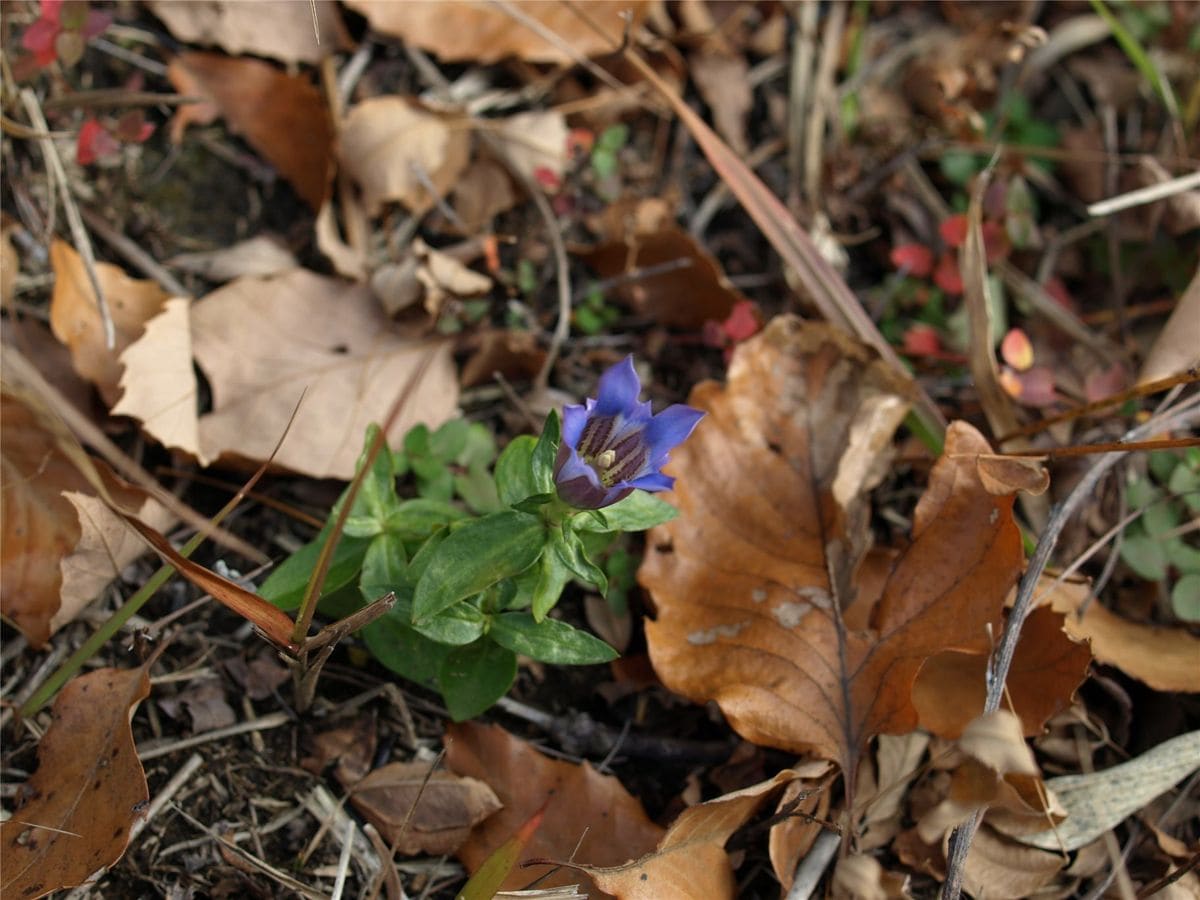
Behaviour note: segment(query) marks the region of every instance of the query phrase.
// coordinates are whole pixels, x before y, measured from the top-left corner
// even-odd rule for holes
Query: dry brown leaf
[[[161,312],[146,323],[144,334],[122,353],[120,359],[124,369],[120,384],[124,394],[111,411],[115,415],[127,415],[139,420],[147,433],[166,447],[180,449],[198,458],[203,466],[212,461],[201,449],[198,424],[198,387],[192,364],[191,330],[189,320],[190,300],[183,298],[172,298],[166,301]]]
[[[747,300],[741,292],[730,286],[715,259],[684,230],[673,224],[655,232],[607,242],[582,254],[582,258],[603,278],[634,275],[615,290],[616,295],[640,313],[663,325],[699,329],[708,320],[725,321],[736,303]],[[642,269],[651,270],[647,275],[637,274]]]
[[[50,257],[55,279],[50,309],[50,321],[55,336],[71,350],[73,365],[79,374],[95,384],[106,404],[110,406],[116,401],[121,370],[119,355],[141,334],[144,324],[160,311],[167,298],[166,294],[154,281],[133,279],[117,266],[101,262],[96,263],[96,273],[108,304],[116,335],[115,346],[110,349],[106,345],[102,321],[84,261],[66,242],[57,239],[51,244]]]
[[[855,799],[856,811],[852,817],[857,833],[856,848],[861,852],[868,852],[887,845],[901,830],[907,787],[917,776],[929,742],[929,735],[922,732],[914,732],[907,735],[879,735],[874,755],[864,759],[858,778],[858,791]]]
[[[88,604],[131,563],[147,553],[147,547],[103,501],[89,493],[66,491],[62,496],[74,507],[80,527],[80,535],[70,553],[63,558],[59,566],[61,576],[60,603],[50,622],[51,633],[75,619]],[[130,501],[139,496],[135,489],[129,488],[117,493],[139,517],[158,530],[165,530],[175,521],[173,516],[155,500],[145,496],[140,503]]]
[[[654,668],[668,687],[698,702],[715,699],[740,735],[755,742],[839,760],[851,780],[866,742],[877,733],[908,733],[919,723],[910,695],[917,672],[929,656],[947,649],[982,649],[1023,562],[1019,535],[1011,514],[1012,498],[990,496],[979,481],[975,457],[990,448],[965,422],[953,425],[915,515],[913,542],[895,562],[878,601],[868,610],[855,607],[855,575],[869,539],[867,493],[887,469],[892,434],[908,408],[904,384],[873,352],[834,328],[782,317],[734,352],[727,388],[708,381],[694,388],[688,403],[708,413],[689,441],[673,453],[672,470],[679,477],[672,499],[681,516],[651,533],[639,580],[650,590],[659,615],[645,626]]]
[[[363,100],[348,111],[340,131],[338,156],[342,170],[361,187],[364,207],[370,216],[377,215],[385,201],[398,201],[414,213],[423,213],[451,191],[466,168],[470,153],[470,135],[464,124],[422,109],[399,96],[383,96]],[[430,184],[437,195],[430,196]]]
[[[14,295],[17,276],[20,272],[20,258],[12,242],[13,235],[20,227],[19,223],[5,214],[0,221],[0,305],[6,310],[10,309]]]
[[[473,161],[455,185],[452,206],[462,224],[462,230],[467,235],[475,235],[491,230],[492,222],[496,216],[514,207],[518,201],[518,194],[505,167],[499,161],[484,158]]]
[[[227,702],[221,681],[216,678],[206,678],[189,684],[176,695],[158,701],[157,706],[177,721],[186,717],[190,720],[192,733],[199,733],[233,725],[237,720],[237,716]]]
[[[768,839],[768,852],[772,868],[784,894],[791,888],[799,862],[808,854],[816,840],[825,829],[831,804],[829,786],[836,777],[836,770],[831,766],[826,774],[816,778],[802,777],[786,786],[776,806],[775,814],[787,816],[771,827]]]
[[[186,52],[174,58],[168,68],[168,77],[180,93],[209,98],[209,102],[181,106],[171,122],[171,139],[178,144],[189,123],[205,124],[222,115],[232,131],[239,134],[294,187],[297,195],[315,211],[320,210],[329,193],[334,154],[334,127],[323,97],[307,76],[289,75],[262,60],[228,57],[214,53]]]
[[[531,62],[570,64],[577,58],[615,52],[621,45],[626,27],[624,12],[632,15],[630,26],[635,32],[651,4],[643,0],[632,0],[618,4],[587,4],[584,8],[559,0],[512,0],[504,5],[512,8],[517,15],[509,15],[502,6],[482,0],[467,0],[449,4],[432,0],[348,0],[347,6],[365,16],[375,31],[404,40],[439,56],[444,62],[465,61],[485,66],[513,55]]]
[[[225,454],[258,461],[265,460],[286,430],[288,435],[273,462],[313,477],[351,478],[368,423],[382,422],[407,380],[429,353],[434,359],[389,435],[397,440],[418,421],[434,429],[454,413],[459,393],[449,344],[437,340],[411,341],[397,335],[366,287],[298,270],[273,279],[239,279],[193,303],[191,321],[194,356],[212,386],[213,410],[199,419],[201,443],[210,456]]]
[[[384,839],[400,853],[407,855],[419,853],[438,855],[455,853],[467,838],[472,828],[501,808],[502,804],[488,785],[477,779],[440,771],[429,774],[429,764],[394,762],[372,771],[355,784],[349,785],[351,802],[380,832]]]
[[[568,161],[568,128],[565,117],[560,111],[548,110],[522,113],[496,121],[493,132],[499,148],[512,168],[536,184],[553,186],[561,183]]]
[[[907,886],[907,876],[886,872],[876,858],[860,853],[856,853],[840,858],[835,866],[830,893],[831,900],[897,900],[908,897]]]
[[[623,900],[691,900],[702,897],[711,900],[735,897],[735,886],[732,864],[723,846],[766,802],[799,777],[818,776],[826,767],[824,761],[806,765],[804,771],[786,770],[763,782],[688,808],[675,821],[659,843],[655,852],[626,865],[612,868],[579,867],[591,876],[599,888]]]
[[[348,45],[349,39],[335,4],[329,0],[314,0],[310,3],[298,3],[293,0],[257,0],[253,3],[231,2],[180,3],[169,0],[152,0],[148,6],[180,42],[190,44],[216,44],[231,55],[248,54],[268,57],[288,63],[318,63],[325,57]]]
[[[532,378],[540,371],[545,359],[545,350],[541,348],[533,334],[526,330],[504,330],[494,329],[475,334],[472,339],[478,343],[462,367],[460,381],[464,388],[493,381],[494,373],[498,372],[511,381],[522,381]]]
[[[707,49],[691,56],[689,71],[697,89],[711,110],[716,130],[737,154],[745,155],[750,151],[746,135],[746,118],[753,105],[753,96],[748,77],[748,65],[744,55]]]
[[[602,865],[617,865],[652,850],[664,831],[649,820],[638,803],[613,776],[600,775],[588,764],[576,765],[548,758],[499,727],[467,722],[448,726],[446,764],[454,772],[483,780],[493,789],[505,807],[475,829],[458,853],[458,858],[472,872],[549,799],[543,824],[526,847],[522,858],[542,857],[566,860],[583,837],[577,857]],[[523,886],[533,877],[530,870],[517,868],[503,884],[507,891]],[[539,884],[544,887],[573,883],[579,876],[560,871]]]
[[[166,261],[168,265],[200,276],[211,281],[224,282],[239,277],[269,277],[299,267],[298,261],[280,239],[271,235],[263,234],[217,250],[179,254]]]
[[[1198,270],[1183,293],[1148,353],[1139,376],[1140,384],[1171,376],[1200,364],[1200,270]]]
[[[133,708],[150,693],[150,684],[146,667],[132,670],[102,669],[75,678],[64,687],[53,704],[51,725],[39,743],[37,770],[23,788],[29,802],[15,810],[11,819],[0,824],[0,840],[4,861],[0,890],[5,896],[33,898],[83,882],[96,871],[115,862],[125,852],[135,820],[145,811],[149,796],[144,771],[136,753],[130,723]]]
[[[1075,640],[1088,640],[1095,661],[1114,666],[1158,691],[1200,693],[1200,639],[1181,627],[1164,627],[1127,620],[1096,601],[1091,602],[1081,617],[1077,611],[1090,595],[1087,585],[1064,583],[1051,587],[1053,580],[1045,577],[1039,584],[1039,591],[1051,591],[1044,601],[1064,616],[1064,631]]]
[[[1009,456],[1001,454],[981,454],[979,458],[979,473],[985,488],[991,493],[1000,495],[1020,491],[1036,496],[1043,494],[1049,486],[1051,477],[1041,461],[1027,457]]]
[[[976,831],[963,870],[963,884],[966,891],[975,897],[990,900],[1025,900],[1036,895],[1039,890],[1052,883],[1066,862],[1064,857],[1019,844],[999,834],[985,823]]]
[[[1006,683],[1007,693],[1028,737],[1040,734],[1049,719],[1068,706],[1075,691],[1086,679],[1092,655],[1086,644],[1070,638],[1064,630],[1064,615],[1044,607],[1033,611],[1025,621]],[[968,722],[982,713],[986,694],[988,654],[947,651],[931,656],[922,668],[913,687],[913,700],[923,726],[940,737],[956,739]]]

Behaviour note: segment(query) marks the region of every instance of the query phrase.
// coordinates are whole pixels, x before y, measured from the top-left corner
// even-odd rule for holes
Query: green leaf
[[[1142,523],[1147,533],[1152,537],[1161,538],[1178,527],[1180,523],[1180,504],[1164,497],[1146,507],[1142,517]]]
[[[385,523],[387,532],[398,535],[404,540],[423,540],[439,529],[466,517],[465,513],[457,507],[444,501],[428,498],[415,498],[398,504]]]
[[[1192,512],[1200,514],[1200,474],[1193,470],[1185,464],[1181,463],[1173,468],[1168,483],[1168,490],[1180,497]]]
[[[413,626],[416,631],[429,638],[442,644],[457,646],[465,645],[470,643],[483,635],[487,629],[488,618],[472,601],[463,601],[453,605],[432,618],[423,620]]]
[[[1194,574],[1183,575],[1176,583],[1171,594],[1173,610],[1180,619],[1190,622],[1200,622],[1200,575]]]
[[[1168,562],[1162,543],[1158,540],[1139,533],[1126,532],[1121,545],[1121,557],[1131,569],[1143,578],[1150,581],[1158,581],[1166,578]]]
[[[496,464],[494,477],[499,498],[504,505],[511,506],[529,497],[539,493],[533,478],[532,455],[537,442],[532,435],[521,435],[510,442],[501,454]]]
[[[412,589],[408,568],[408,560],[403,541],[399,535],[386,533],[378,536],[372,540],[363,560],[362,573],[359,585],[363,600],[370,602],[391,591],[401,596],[410,597]]]
[[[497,453],[495,439],[491,432],[486,426],[479,423],[472,423],[468,431],[464,448],[455,459],[457,463],[468,468],[477,466],[488,467],[494,462]]]
[[[516,833],[493,852],[479,867],[457,895],[456,900],[493,900],[525,851],[526,846],[544,818],[547,802],[519,828]]]
[[[258,589],[259,595],[281,609],[288,611],[298,608],[302,602],[309,580],[332,527],[327,524],[317,538],[302,547],[273,571]],[[366,539],[343,536],[335,550],[323,586],[324,593],[329,594],[351,583],[360,570],[370,541]]]
[[[1185,574],[1200,573],[1200,550],[1186,543],[1182,536],[1177,536],[1165,542],[1164,549],[1165,554],[1170,564]]]
[[[474,464],[467,472],[454,475],[454,488],[459,497],[476,513],[485,513],[497,511],[502,507],[492,475],[484,464]]]
[[[321,615],[333,620],[342,619],[365,607],[359,587],[351,582],[335,590],[324,593],[318,603],[318,609]]]
[[[370,469],[365,473],[343,528],[344,534],[350,537],[371,537],[383,531],[387,517],[399,502],[395,492],[395,478],[391,455],[387,453],[378,453]],[[380,431],[379,425],[372,424],[367,429],[364,449],[358,463],[361,467],[370,445]]]
[[[496,643],[513,651],[543,662],[560,665],[580,665],[604,663],[617,658],[618,653],[603,641],[588,633],[559,620],[550,618],[537,622],[530,613],[510,612],[499,615],[493,620],[490,636]]]
[[[561,539],[557,533],[552,543],[552,548],[572,575],[587,584],[595,585],[602,595],[607,592],[607,575],[589,559],[579,536],[565,527],[561,533]]]
[[[1150,452],[1146,456],[1147,466],[1152,476],[1161,484],[1167,484],[1181,459],[1178,455],[1170,450],[1159,450]]]
[[[1131,477],[1127,483],[1126,490],[1127,502],[1133,509],[1148,507],[1161,496],[1161,492],[1149,479],[1142,477]]]
[[[516,676],[517,664],[516,654],[486,638],[482,638],[469,645],[453,649],[442,662],[437,675],[438,685],[448,710],[455,721],[462,721],[479,715],[506,694]]]
[[[432,617],[457,602],[480,592],[501,579],[515,575],[532,565],[542,553],[545,537],[544,525],[538,516],[507,509],[467,523],[440,542],[417,584],[414,599],[414,620],[419,621]]]
[[[369,650],[378,661],[390,670],[412,681],[425,684],[435,679],[442,664],[453,649],[439,644],[420,634],[403,620],[410,614],[410,605],[397,603],[387,614],[366,626],[362,633]]]
[[[572,520],[579,525],[573,525],[577,530],[593,532],[642,531],[671,520],[678,516],[678,510],[666,502],[645,491],[636,490],[617,503],[602,510],[602,520],[595,516],[579,515]]]
[[[444,422],[437,430],[430,435],[429,445],[430,455],[444,462],[454,461],[465,449],[471,424],[461,417]]]
[[[572,574],[558,552],[544,552],[539,561],[529,600],[535,620],[542,621],[546,615],[557,603],[565,586],[572,579]]]
[[[409,430],[404,439],[404,451],[411,457],[428,457],[430,453],[430,433],[428,427],[423,424],[418,424]]]
[[[531,454],[531,464],[533,483],[536,489],[535,493],[553,493],[555,489],[553,472],[561,437],[561,425],[557,410],[551,410],[547,417],[541,434]]]

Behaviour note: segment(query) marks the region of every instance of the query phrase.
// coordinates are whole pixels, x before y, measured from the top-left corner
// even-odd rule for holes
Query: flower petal
[[[651,419],[645,428],[645,439],[649,445],[651,463],[657,469],[667,453],[686,439],[704,416],[703,412],[682,404],[675,404],[662,411]]]
[[[652,492],[672,490],[676,479],[663,474],[659,471],[654,471],[625,483],[628,486]]]
[[[576,449],[588,418],[588,411],[584,405],[565,405],[563,409],[561,429],[561,436],[562,444]]]
[[[630,355],[620,362],[610,367],[600,378],[594,413],[599,415],[610,416],[621,414],[628,416],[636,410],[641,386]]]

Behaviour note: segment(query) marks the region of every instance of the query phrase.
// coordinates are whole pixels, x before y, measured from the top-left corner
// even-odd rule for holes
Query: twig
[[[1067,522],[1082,504],[1092,497],[1094,489],[1104,475],[1124,457],[1124,451],[1105,454],[1096,461],[1067,497],[1052,509],[1044,531],[1019,586],[1016,598],[1006,622],[1002,636],[989,665],[984,713],[993,712],[999,708],[1007,677],[1024,622],[1032,610],[1034,593],[1060,535]],[[963,869],[973,836],[982,818],[982,812],[977,811],[952,834],[942,895],[943,900],[957,900],[961,893]],[[1165,411],[1124,435],[1126,440],[1135,440],[1168,427],[1191,427],[1200,421],[1200,395],[1196,395],[1175,409]]]
[[[1094,217],[1106,216],[1121,211],[1167,198],[1195,188],[1200,188],[1200,172],[1194,172],[1173,179],[1130,191],[1087,206],[1087,213]]]
[[[337,873],[330,900],[341,900],[348,872],[351,855],[355,825],[352,819],[346,821],[342,837],[342,849],[339,857]]]
[[[840,846],[841,836],[835,832],[823,830],[818,836],[806,856],[802,859],[797,867],[792,884],[786,896],[786,900],[808,900],[817,888],[829,864]]]
[[[253,720],[214,730],[163,745],[151,746],[142,745],[138,747],[138,756],[144,762],[214,741],[247,733],[272,729],[291,722],[291,716],[282,712],[276,712]]]
[[[60,185],[63,207],[75,246],[84,262],[88,277],[95,294],[95,300],[105,336],[105,346],[110,350],[115,349],[115,328],[105,295],[97,274],[95,256],[85,227],[72,197],[66,173],[56,147],[48,137],[41,137],[39,142],[49,169]],[[20,93],[23,104],[34,127],[46,134],[50,131],[35,94],[28,88],[23,88]]]

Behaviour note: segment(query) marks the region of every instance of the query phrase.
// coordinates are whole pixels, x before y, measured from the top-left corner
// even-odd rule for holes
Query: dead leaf
[[[830,894],[834,900],[890,900],[908,897],[907,886],[907,876],[886,872],[876,858],[860,853],[854,853],[839,859],[835,867]]]
[[[1039,496],[1046,491],[1050,483],[1049,473],[1041,462],[1035,458],[1012,456],[1000,454],[980,454],[979,459],[979,474],[985,488],[991,493],[999,495],[1022,491],[1034,496]]]
[[[209,97],[209,102],[181,106],[171,122],[171,140],[179,144],[189,123],[207,124],[219,116],[224,117],[231,131],[239,134],[294,187],[297,195],[316,212],[329,196],[334,154],[334,127],[323,97],[307,76],[289,75],[267,63],[256,59],[228,57],[212,53],[186,52],[171,60],[167,75],[179,93]]]
[[[875,753],[864,760],[859,774],[855,813],[851,818],[855,823],[857,838],[855,845],[861,853],[887,846],[901,830],[907,788],[917,776],[930,741],[928,735],[921,731],[905,735],[881,735],[877,738]]]
[[[1054,580],[1047,578],[1039,586],[1040,591],[1050,591],[1043,601],[1064,615],[1064,631],[1075,640],[1088,640],[1096,662],[1114,666],[1158,691],[1200,693],[1200,667],[1195,663],[1200,657],[1200,640],[1181,627],[1164,627],[1127,620],[1096,601],[1090,603],[1082,616],[1078,615],[1079,608],[1090,595],[1087,585],[1063,583],[1050,588]]]
[[[602,244],[580,255],[602,278],[631,277],[614,290],[616,295],[638,312],[663,325],[697,330],[708,320],[725,321],[736,303],[747,300],[741,292],[730,286],[714,258],[685,231],[677,226],[669,225],[654,233],[638,235]]]
[[[239,279],[193,303],[191,320],[194,357],[209,380],[213,395],[213,410],[199,419],[201,445],[209,457],[224,454],[258,461],[265,460],[286,430],[288,435],[273,462],[315,478],[352,478],[367,424],[382,421],[407,380],[428,353],[435,357],[410,402],[398,417],[389,437],[397,440],[419,421],[434,429],[452,415],[457,405],[457,385],[449,343],[401,339],[365,287],[298,270],[273,279]]]
[[[470,134],[464,123],[421,109],[401,96],[381,96],[362,101],[349,110],[341,126],[338,156],[342,170],[361,187],[364,206],[368,215],[377,216],[384,202],[397,201],[414,213],[424,213],[452,190],[468,164],[470,153]],[[430,185],[436,193],[436,198],[430,194]]]
[[[775,814],[787,816],[772,826],[768,838],[768,852],[774,873],[780,884],[782,894],[790,890],[799,863],[812,848],[816,840],[825,829],[831,805],[829,786],[836,777],[836,770],[830,765],[826,773],[818,777],[802,776],[786,786],[777,803]]]
[[[231,677],[245,690],[247,696],[254,700],[264,700],[291,677],[289,670],[278,662],[274,655],[269,653],[259,653],[247,661],[240,655],[229,658],[224,664]]]
[[[1200,271],[1196,272],[1152,346],[1139,375],[1140,384],[1171,376],[1200,364]]]
[[[568,161],[568,127],[563,113],[553,110],[524,112],[495,122],[492,133],[496,136],[499,148],[512,168],[534,183],[549,187],[555,187],[561,184]]]
[[[415,272],[416,279],[425,289],[425,309],[432,316],[436,316],[447,299],[477,296],[487,292],[492,286],[491,279],[469,268],[453,256],[433,249],[418,238],[413,243],[414,253],[420,261]]]
[[[525,330],[505,330],[494,329],[472,335],[471,339],[477,343],[461,370],[460,379],[462,386],[466,388],[493,381],[494,373],[498,372],[511,381],[522,381],[533,378],[540,371],[545,360],[545,350],[541,348],[532,332]]]
[[[167,261],[168,265],[200,276],[211,281],[224,282],[240,277],[269,277],[299,267],[298,261],[280,239],[272,235],[263,234],[217,250],[178,254]]]
[[[96,273],[107,301],[116,333],[115,347],[108,349],[93,289],[82,257],[64,241],[55,240],[50,247],[50,258],[55,277],[50,309],[50,321],[55,336],[70,349],[75,370],[83,377],[94,383],[108,406],[116,402],[121,371],[119,356],[141,333],[145,323],[160,311],[168,296],[154,281],[133,279],[117,266],[101,262],[96,263]]]
[[[964,889],[973,896],[990,900],[1023,900],[1037,895],[1038,891],[1052,882],[1066,863],[1063,857],[1017,843],[1001,835],[985,824],[976,831],[963,870]]]
[[[335,4],[326,0],[315,0],[311,3],[297,3],[292,0],[258,0],[254,3],[230,2],[182,3],[153,0],[148,4],[151,10],[180,42],[190,44],[216,44],[231,55],[248,54],[269,57],[287,63],[318,63],[325,57],[348,45],[349,40]]]
[[[198,387],[192,364],[191,331],[189,321],[190,301],[184,298],[171,298],[165,302],[161,312],[146,323],[144,334],[129,346],[120,357],[124,370],[120,384],[124,394],[111,411],[115,415],[127,415],[139,420],[147,433],[166,447],[180,449],[198,458],[203,466],[212,461],[201,449],[198,422]]]
[[[12,242],[13,234],[20,229],[19,223],[6,214],[0,220],[0,306],[7,310],[11,310],[17,278],[20,272],[20,258]]]
[[[579,867],[591,876],[599,888],[623,900],[691,900],[702,897],[708,900],[736,897],[732,864],[723,846],[767,801],[778,795],[783,787],[802,775],[797,770],[784,770],[772,778],[755,785],[688,808],[675,821],[659,843],[655,852],[626,865],[613,868]],[[815,774],[827,764],[819,762],[813,767],[806,767],[806,774]]]
[[[53,704],[51,724],[38,746],[38,769],[25,785],[24,794],[32,799],[0,825],[0,843],[4,848],[4,864],[0,887],[5,896],[32,898],[82,883],[96,871],[115,862],[125,852],[135,820],[145,811],[149,797],[144,771],[135,751],[130,721],[134,707],[149,694],[150,684],[146,667],[131,670],[101,669],[75,678],[64,687]]]
[[[691,56],[690,73],[698,91],[712,111],[715,128],[735,152],[743,156],[750,151],[746,136],[746,119],[753,105],[753,96],[748,77],[748,65],[744,55],[706,49]]]
[[[750,741],[839,760],[851,780],[866,742],[877,733],[908,733],[919,723],[910,694],[917,673],[927,657],[947,649],[987,647],[988,627],[998,625],[1005,597],[1023,564],[1019,535],[1011,514],[1012,497],[992,497],[981,485],[974,457],[990,450],[980,435],[965,423],[954,423],[915,515],[913,542],[894,564],[877,603],[855,599],[855,574],[869,541],[867,492],[886,471],[892,433],[909,408],[904,383],[867,348],[833,328],[782,317],[735,351],[725,389],[709,381],[694,388],[688,403],[708,413],[688,442],[674,452],[670,470],[679,478],[670,501],[681,511],[677,519],[652,531],[638,579],[651,593],[659,615],[645,626],[654,668],[668,687],[698,702],[716,700],[737,732]]]
[[[1075,691],[1086,679],[1092,656],[1086,644],[1065,634],[1063,615],[1044,607],[1033,611],[1025,621],[1006,683],[1013,708],[1020,718],[1025,736],[1032,737],[1041,733],[1049,719],[1068,706]],[[922,668],[913,687],[913,700],[923,726],[941,738],[958,738],[966,724],[982,713],[986,694],[988,654],[947,651],[932,655]]]
[[[208,678],[192,683],[174,696],[158,701],[158,706],[174,719],[181,719],[185,712],[190,719],[193,733],[199,733],[231,725],[236,722],[236,715],[228,703],[220,680],[215,678]]]
[[[499,727],[467,722],[448,726],[446,765],[455,772],[487,781],[505,807],[475,829],[457,854],[461,862],[472,872],[549,799],[544,823],[528,844],[522,858],[541,857],[567,860],[583,837],[577,857],[602,865],[616,865],[650,851],[664,832],[647,818],[637,800],[627,793],[615,777],[600,775],[587,763],[576,765],[548,758]],[[531,881],[530,870],[517,869],[504,883],[506,890],[516,889]],[[543,887],[572,883],[569,872],[558,872],[539,884]]]
[[[514,207],[518,201],[518,194],[505,167],[499,161],[484,158],[473,161],[454,187],[452,206],[462,224],[464,234],[475,235],[491,230],[492,223],[496,216]]]
[[[380,832],[389,845],[406,855],[421,853],[439,855],[456,853],[473,828],[501,808],[502,804],[487,784],[475,778],[459,776],[445,771],[429,772],[429,763],[395,763],[385,765],[372,771],[355,784],[349,785],[351,802]]]
[[[577,57],[611,53],[620,48],[627,24],[623,16],[628,10],[632,32],[637,30],[651,4],[642,0],[632,0],[619,4],[594,4],[583,11],[567,2],[538,2],[534,0],[513,0],[505,5],[515,10],[516,16],[510,15],[501,7],[483,0],[468,0],[451,4],[426,0],[407,0],[401,4],[390,0],[348,0],[346,6],[364,15],[375,31],[404,40],[438,56],[444,62],[465,61],[484,66],[513,55],[530,62],[572,64]]]

